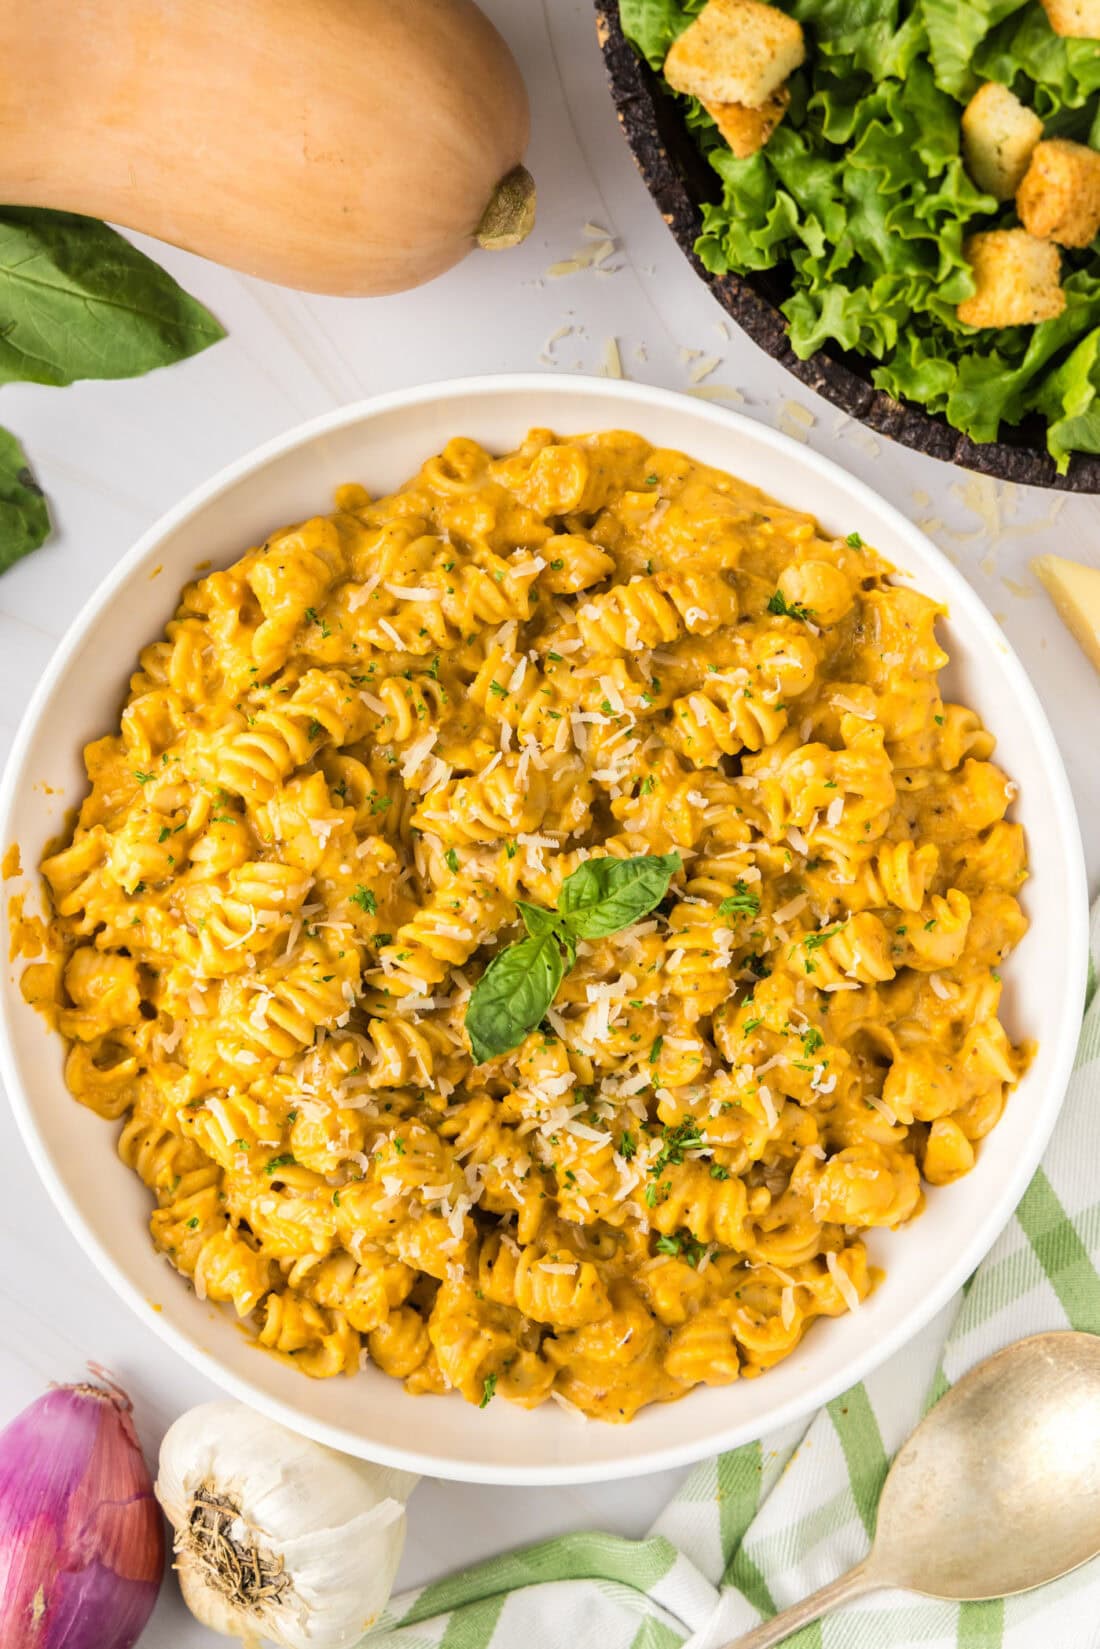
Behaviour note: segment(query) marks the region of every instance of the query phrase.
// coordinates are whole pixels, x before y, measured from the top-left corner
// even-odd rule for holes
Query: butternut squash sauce
[[[551,1395],[603,1420],[627,1421],[642,1404],[762,1373],[793,1351],[812,1320],[857,1308],[874,1284],[863,1233],[913,1219],[925,1193],[965,1175],[1027,1060],[999,1024],[1000,965],[1027,925],[1015,897],[1027,871],[1022,829],[1006,817],[1014,791],[976,714],[941,697],[937,604],[902,584],[857,533],[838,538],[742,482],[623,431],[564,439],[539,429],[503,458],[457,438],[389,498],[344,487],[335,513],[290,528],[188,587],[164,637],[143,650],[119,727],[86,748],[89,790],[69,838],[41,864],[52,906],[46,959],[26,968],[25,989],[67,1040],[67,1082],[78,1100],[122,1125],[118,1150],[153,1192],[152,1239],[201,1295],[231,1304],[266,1346],[314,1377],[353,1372],[368,1359],[415,1391],[536,1405]],[[546,1020],[512,1053],[475,1066],[462,1022],[472,986],[494,952],[520,935],[516,898],[552,906],[564,877],[588,856],[675,852],[684,864],[658,912],[609,938],[584,943]]]

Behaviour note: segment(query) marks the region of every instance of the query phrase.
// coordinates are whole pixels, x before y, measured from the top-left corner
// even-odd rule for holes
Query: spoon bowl
[[[1100,1554],[1100,1336],[1072,1331],[1042,1333],[1011,1345],[973,1368],[932,1408],[896,1455],[880,1496],[875,1540],[866,1560],[842,1577],[729,1645],[725,1649],[771,1649],[799,1627],[841,1603],[871,1591],[896,1587],[941,1600],[976,1601],[1012,1595],[1049,1583]]]
[[[1006,1596],[1045,1584],[1100,1553],[1100,1336],[1053,1331],[1020,1341],[984,1361],[957,1383],[929,1413],[896,1456],[880,1498],[871,1565],[880,1582],[942,1599],[975,1600]]]

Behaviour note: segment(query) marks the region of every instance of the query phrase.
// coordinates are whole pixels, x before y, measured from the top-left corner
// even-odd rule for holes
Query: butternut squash
[[[249,273],[306,290],[347,295],[383,295],[431,280],[479,244],[491,248],[515,245],[534,221],[534,183],[521,164],[530,126],[526,92],[515,61],[496,29],[470,0],[2,0],[0,27],[0,201],[80,212],[138,230]]]

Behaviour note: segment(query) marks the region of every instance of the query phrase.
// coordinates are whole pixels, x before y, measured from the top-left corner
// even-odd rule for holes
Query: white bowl
[[[582,1423],[550,1402],[529,1413],[499,1401],[483,1412],[455,1398],[414,1398],[380,1372],[316,1382],[257,1350],[226,1311],[201,1302],[154,1251],[147,1230],[149,1193],[113,1152],[116,1130],[73,1101],[63,1085],[61,1044],[22,1001],[13,965],[0,985],[1,1067],[31,1156],[76,1239],[147,1325],[214,1381],[276,1419],[343,1451],[432,1475],[499,1484],[550,1484],[610,1479],[680,1465],[753,1439],[800,1417],[856,1382],[913,1336],[963,1283],[1006,1223],[1037,1165],[1061,1105],[1079,1029],[1086,968],[1087,896],[1079,831],[1058,750],[1032,687],[996,623],[947,560],[898,512],[826,459],[755,422],[709,404],[630,383],[539,375],[459,381],[391,394],[320,417],[230,466],[158,522],[119,564],[64,638],[28,710],[0,795],[0,846],[17,840],[30,870],[84,789],[80,747],[114,725],[138,648],[163,630],[181,587],[203,562],[226,565],[278,526],[327,509],[336,484],[357,479],[377,493],[404,481],[453,434],[468,435],[499,451],[511,449],[532,425],[571,433],[624,426],[754,482],[779,499],[814,512],[832,532],[859,531],[922,590],[947,604],[951,691],[976,708],[998,738],[999,758],[1021,789],[1014,810],[1027,829],[1033,871],[1023,899],[1033,926],[1006,968],[1006,1018],[1012,1035],[1038,1039],[1038,1055],[968,1177],[952,1188],[930,1191],[926,1213],[898,1234],[872,1234],[872,1257],[886,1268],[886,1280],[857,1314],[815,1324],[796,1354],[758,1380],[696,1391],[678,1404],[649,1407],[627,1427]]]

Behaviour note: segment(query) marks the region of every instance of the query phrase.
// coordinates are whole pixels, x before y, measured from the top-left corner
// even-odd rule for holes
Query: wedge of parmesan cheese
[[[1043,555],[1031,562],[1032,569],[1050,595],[1061,618],[1083,649],[1096,669],[1100,672],[1100,568],[1086,566],[1055,555]]]

